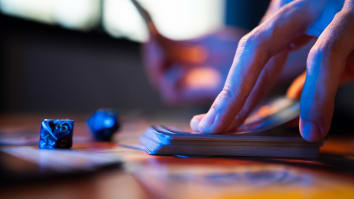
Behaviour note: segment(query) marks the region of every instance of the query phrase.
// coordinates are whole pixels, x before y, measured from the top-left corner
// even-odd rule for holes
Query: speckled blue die
[[[40,136],[39,147],[41,149],[68,149],[72,147],[72,140],[73,134],[74,122],[73,120],[65,119],[57,119],[55,120],[51,119],[44,119],[41,124]]]

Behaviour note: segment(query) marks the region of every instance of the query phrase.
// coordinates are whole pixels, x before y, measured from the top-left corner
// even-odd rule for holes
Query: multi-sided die
[[[87,123],[90,130],[95,140],[100,141],[111,141],[114,134],[119,128],[120,127],[118,115],[114,110],[110,109],[98,109],[92,116],[88,118]]]
[[[74,121],[69,119],[55,119],[57,120],[49,119],[44,119],[41,124],[40,136],[39,147],[41,149],[67,149],[71,148],[72,144],[73,131],[74,125]]]

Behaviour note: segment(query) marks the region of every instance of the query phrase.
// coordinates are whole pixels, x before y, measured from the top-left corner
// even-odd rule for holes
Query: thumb
[[[296,78],[291,84],[287,90],[286,96],[291,99],[298,100],[300,100],[302,90],[304,86],[306,78],[306,72],[304,72]],[[340,84],[343,84],[354,80],[354,64],[351,66],[352,63],[354,63],[354,56],[352,56],[350,57],[346,67],[346,70],[341,79]],[[354,51],[350,54],[354,55]],[[350,61],[353,60],[352,62]]]

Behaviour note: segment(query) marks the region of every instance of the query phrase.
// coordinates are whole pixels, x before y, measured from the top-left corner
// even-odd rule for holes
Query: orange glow
[[[186,75],[184,81],[184,86],[185,86],[192,89],[214,89],[218,88],[221,82],[221,77],[219,72],[214,69],[207,67],[198,67],[194,68],[191,68]]]
[[[177,55],[179,59],[186,61],[184,62],[189,62],[192,64],[199,64],[204,63],[208,55],[207,51],[202,47],[200,46],[191,46],[193,47],[188,47],[181,49],[180,53]]]

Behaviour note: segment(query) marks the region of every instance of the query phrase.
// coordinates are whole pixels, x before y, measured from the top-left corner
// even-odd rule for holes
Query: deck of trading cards
[[[292,120],[298,116],[299,112],[299,103],[295,101],[285,98],[277,98],[260,107],[248,118],[244,124],[240,127],[241,131],[230,134],[202,134],[187,132],[172,127],[156,126],[149,127],[141,138],[141,142],[147,152],[154,155],[180,155],[203,156],[243,156],[266,157],[297,158],[303,158],[308,159],[317,157],[321,143],[310,143],[303,140],[298,133],[290,132],[275,128],[280,125]]]

